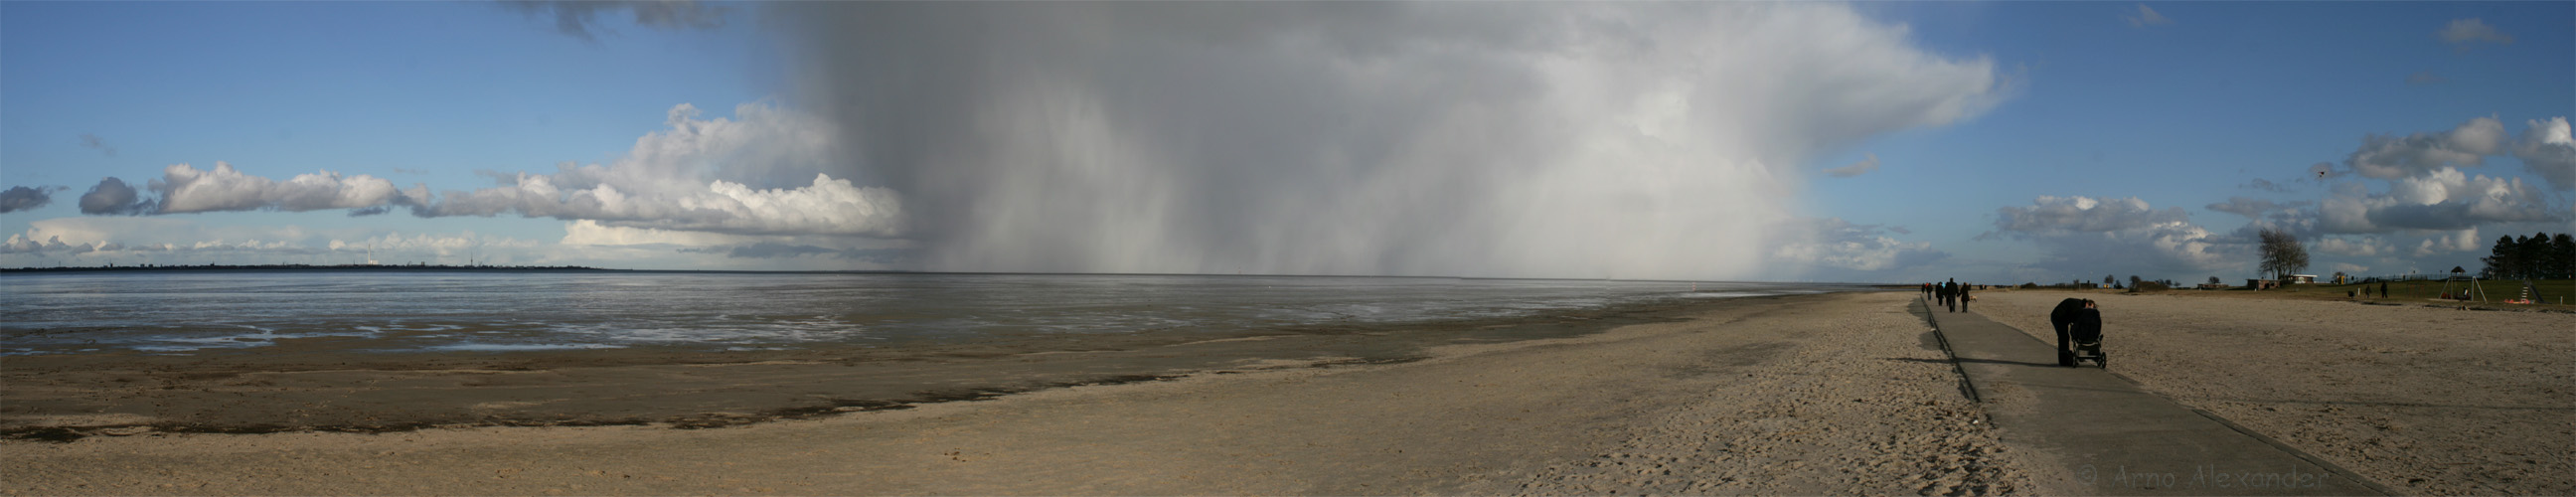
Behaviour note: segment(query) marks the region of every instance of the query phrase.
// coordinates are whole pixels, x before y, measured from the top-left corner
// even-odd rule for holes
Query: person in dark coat
[[[1970,289],[1970,285],[1959,285],[1954,299],[1958,302],[1958,310],[1963,312],[1967,311],[1971,294]]]
[[[2068,298],[2061,301],[2051,312],[2050,320],[2056,333],[2058,362],[2063,366],[2074,366],[2073,355],[2070,339],[2071,328],[2077,319],[2077,315],[2092,303],[2088,299]]]
[[[1960,288],[1954,278],[1942,283],[1941,291],[1944,305],[1950,313],[1958,311],[1958,303],[1960,299]]]
[[[1934,284],[1927,282],[1922,284],[1921,290],[1923,298],[1928,299],[1932,299],[1934,296],[1933,292]]]

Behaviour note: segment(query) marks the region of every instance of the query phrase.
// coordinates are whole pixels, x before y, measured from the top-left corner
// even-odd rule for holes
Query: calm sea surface
[[[271,346],[281,340],[338,337],[368,340],[363,347],[388,352],[455,350],[528,350],[673,345],[727,349],[777,349],[819,344],[893,346],[923,340],[949,341],[1022,335],[1212,331],[1332,323],[1394,323],[1519,316],[1542,312],[1678,299],[1717,298],[1859,290],[1856,286],[1766,283],[1704,283],[1424,278],[1098,275],[711,273],[291,272],[130,272],[0,275],[0,354],[17,355],[129,350],[178,354]]]

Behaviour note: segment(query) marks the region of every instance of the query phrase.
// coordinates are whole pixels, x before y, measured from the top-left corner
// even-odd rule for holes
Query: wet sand
[[[379,340],[341,337],[286,339],[271,347],[202,350],[180,355],[124,352],[9,357],[0,367],[0,438],[58,440],[152,432],[253,433],[300,431],[385,432],[444,426],[565,426],[648,425],[699,428],[996,396],[1062,386],[1146,381],[1207,370],[1401,362],[1419,359],[1429,346],[1594,334],[1621,325],[1681,320],[1696,307],[1688,303],[1550,312],[1531,318],[1452,321],[1403,325],[1353,325],[1189,332],[1034,335],[888,347],[826,344],[793,350],[718,351],[676,347],[497,352],[381,352]]]
[[[2017,290],[1979,293],[1977,312],[2053,342],[2046,313],[2062,298],[2092,298],[2101,304],[2114,371],[2182,404],[2202,409],[2348,469],[2399,492],[2434,495],[2576,495],[2576,366],[2575,315],[2550,312],[2475,311],[2391,301],[2380,305],[2307,299],[2273,299],[2245,292],[2087,293]]]
[[[51,421],[82,437],[64,444],[31,439],[0,441],[0,456],[11,469],[0,494],[670,494],[674,493],[915,494],[1930,493],[2010,493],[2029,484],[1969,402],[1921,319],[1904,311],[1910,292],[1726,300],[1610,313],[1404,330],[1370,329],[1124,345],[1080,352],[1035,351],[1012,347],[873,360],[808,352],[705,359],[640,351],[603,355],[449,357],[405,367],[336,367],[328,352],[192,370],[192,364],[163,362],[108,372],[118,362],[7,364],[11,410],[22,393],[60,398],[49,412],[5,412],[20,428]],[[188,426],[246,426],[279,411],[308,416],[276,434],[178,433]],[[956,386],[889,396],[846,391],[843,383],[927,384],[951,378]],[[418,428],[401,423],[461,419],[484,410],[507,413],[481,424],[557,424]],[[178,391],[141,404],[116,398],[156,389]],[[328,383],[368,402],[324,399]],[[493,403],[513,398],[562,399],[525,406]],[[100,393],[96,384],[156,382]],[[907,368],[915,375],[901,382],[877,377]],[[382,424],[338,423],[374,414]],[[133,416],[121,424],[79,416]],[[757,392],[744,399],[715,392],[729,389]],[[266,399],[223,405],[224,396]]]

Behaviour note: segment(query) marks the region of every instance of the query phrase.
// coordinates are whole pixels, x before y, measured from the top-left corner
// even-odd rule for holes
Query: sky
[[[2498,236],[2575,232],[2576,5],[2564,2],[1165,3],[211,2],[0,2],[0,265],[468,263],[682,269],[1369,275],[1870,282],[2053,282],[2135,276],[2192,283],[2255,277],[2257,230],[2286,230],[2307,244],[2313,274],[2389,275],[2471,269]]]

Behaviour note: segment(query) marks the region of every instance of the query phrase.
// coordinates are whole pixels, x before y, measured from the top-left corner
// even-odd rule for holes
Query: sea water
[[[876,273],[275,271],[271,272],[142,271],[85,273],[19,273],[0,276],[0,355],[135,351],[160,354],[186,354],[267,347],[288,339],[329,338],[364,340],[362,348],[389,352],[554,350],[655,345],[737,350],[837,345],[894,346],[913,342],[987,339],[1031,334],[1184,333],[1340,323],[1378,324],[1524,316],[1545,312],[1686,299],[1723,298],[1859,290],[1853,285],[1763,283],[1362,277]]]

